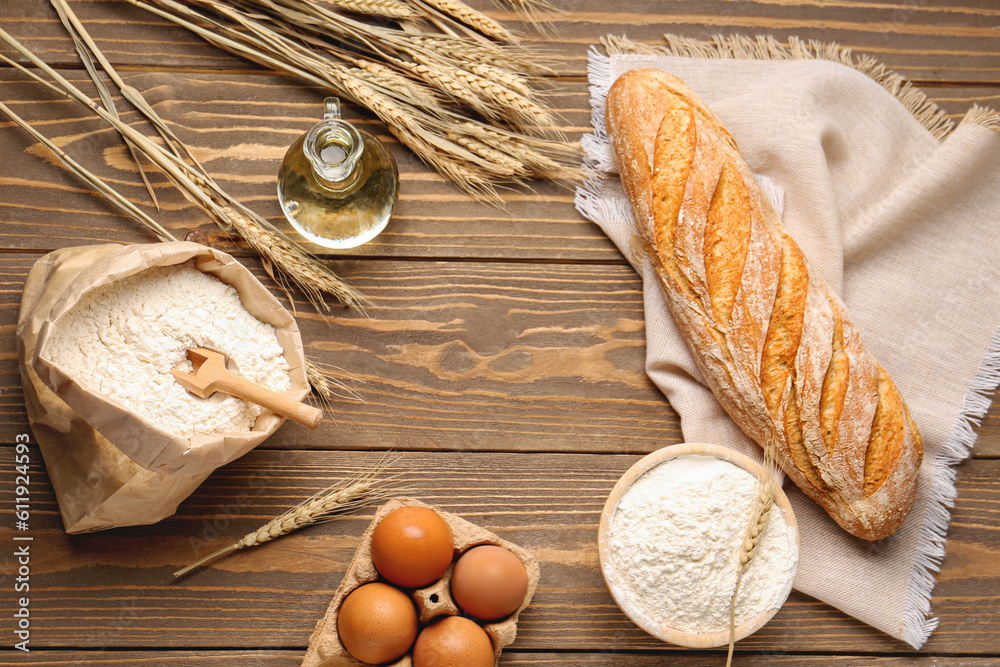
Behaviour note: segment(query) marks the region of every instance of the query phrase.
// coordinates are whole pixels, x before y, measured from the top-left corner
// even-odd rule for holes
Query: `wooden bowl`
[[[600,519],[598,548],[602,572],[606,583],[615,601],[626,615],[642,629],[657,638],[677,645],[694,648],[708,648],[729,645],[729,631],[706,633],[695,633],[683,631],[655,621],[642,611],[641,606],[624,594],[621,576],[612,563],[610,545],[610,533],[619,502],[625,492],[640,476],[661,463],[684,455],[706,455],[727,461],[749,472],[760,480],[764,469],[750,458],[734,450],[716,445],[696,443],[685,443],[663,448],[644,457],[630,468],[619,480],[609,495]],[[771,619],[784,602],[790,590],[789,585],[780,600],[774,607],[763,610],[745,622],[736,626],[735,637],[737,641],[755,632]],[[799,538],[794,514],[787,498],[779,486],[774,499],[795,539],[795,566],[797,567]],[[795,570],[793,566],[790,577],[794,578]]]

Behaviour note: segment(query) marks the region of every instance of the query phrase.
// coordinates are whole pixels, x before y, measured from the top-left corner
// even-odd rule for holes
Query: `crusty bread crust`
[[[914,500],[923,452],[922,438],[889,375],[866,350],[841,301],[828,287],[780,224],[773,209],[738,152],[735,142],[714,115],[681,80],[656,69],[636,69],[625,74],[612,86],[607,99],[606,118],[622,181],[633,207],[638,229],[653,259],[670,306],[704,378],[724,408],[749,437],[770,450],[787,475],[851,534],[870,540],[886,537],[900,527]]]

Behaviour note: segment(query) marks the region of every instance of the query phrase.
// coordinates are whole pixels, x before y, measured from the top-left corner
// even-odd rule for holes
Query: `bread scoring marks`
[[[707,289],[710,295],[711,309],[718,328],[728,334],[736,295],[740,287],[749,248],[752,225],[751,199],[745,184],[732,164],[726,163],[722,167],[716,188],[711,200],[704,229],[703,253]]]
[[[793,480],[849,532],[865,539],[878,539],[898,528],[913,500],[921,452],[910,418],[906,417],[902,448],[868,452],[877,401],[878,366],[865,350],[840,301],[806,263],[800,250],[783,230],[759,187],[720,127],[698,101],[672,89],[669,75],[653,70],[633,70],[620,78],[606,98],[608,125],[638,225],[649,242],[652,258],[671,310],[704,378],[722,405],[749,437],[761,444],[776,440],[775,457]],[[745,221],[738,209],[723,213],[725,202],[711,202],[729,187],[721,175],[726,167],[734,168],[750,192],[752,219],[745,257],[741,253]],[[739,273],[740,283],[733,298],[732,287],[716,288],[724,276]],[[897,464],[881,476],[876,473],[886,460]],[[731,238],[716,228],[724,216]],[[643,143],[654,126],[653,147]],[[734,244],[732,250],[718,247],[723,242]],[[866,459],[872,468],[866,479]]]
[[[878,403],[873,421],[871,436],[866,452],[863,497],[868,498],[878,490],[886,480],[901,454],[907,434],[902,398],[887,372],[880,366],[878,370]]]
[[[650,235],[661,263],[676,284],[690,300],[696,302],[703,299],[703,294],[692,288],[689,272],[685,271],[680,264],[677,250],[678,238],[678,229],[681,225],[681,207],[686,198],[686,189],[698,151],[698,145],[695,117],[690,107],[668,95],[669,101],[677,103],[676,107],[670,107],[663,117],[659,128],[667,127],[669,131],[657,133],[654,143],[654,169],[652,175],[652,185],[654,193],[653,210],[654,229]],[[702,302],[702,312],[708,303]]]
[[[837,356],[839,329],[839,319],[822,291],[817,289],[810,289],[805,304],[802,335],[795,363],[795,385],[799,408],[799,416],[804,449],[828,485],[834,485],[827,472],[830,468],[829,454],[833,447],[829,447],[825,437],[824,414],[831,413],[827,408],[831,401],[836,402],[836,397],[828,393],[830,372]],[[809,266],[809,283],[815,285],[818,278]],[[835,419],[839,419],[838,411]]]
[[[683,199],[680,205],[673,234],[673,252],[678,268],[700,301],[706,314],[710,316],[713,311],[707,282],[705,258],[704,254],[706,225],[713,196],[716,191],[723,165],[722,157],[713,136],[704,123],[692,111],[687,110],[694,120],[695,150],[683,192]],[[673,133],[672,114],[668,114],[661,125],[657,138],[657,146],[667,143]],[[655,154],[656,158],[663,154],[658,148]],[[656,164],[664,163],[654,158]]]
[[[865,451],[872,435],[871,430],[878,401],[877,385],[878,365],[864,347],[858,331],[848,318],[842,304],[835,297],[829,296],[831,305],[841,326],[842,353],[846,356],[848,369],[847,388],[843,396],[843,405],[836,427],[836,443],[829,455],[830,468],[840,471],[837,482],[843,496],[849,503],[861,500],[865,473]],[[840,390],[841,379],[831,378],[828,388],[832,393]],[[854,513],[859,513],[856,507]]]
[[[740,412],[754,423],[759,435],[755,440],[760,443],[765,441],[765,434],[774,430],[771,416],[767,410],[759,380],[764,339],[769,325],[777,287],[780,265],[780,252],[767,222],[773,214],[768,205],[753,197],[753,189],[747,179],[753,177],[731,160],[726,167],[734,177],[735,187],[745,189],[750,193],[748,223],[749,231],[745,260],[741,265],[737,283],[738,287],[728,323],[723,329],[730,357],[728,362],[740,399]],[[736,281],[736,275],[728,276]]]

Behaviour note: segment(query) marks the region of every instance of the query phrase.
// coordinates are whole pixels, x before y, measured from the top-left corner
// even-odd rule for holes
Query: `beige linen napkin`
[[[704,43],[667,36],[667,46],[659,50],[608,39],[609,57],[592,50],[590,65],[594,133],[584,138],[590,177],[577,194],[578,210],[599,224],[643,277],[654,274],[637,246],[629,206],[616,175],[604,127],[603,106],[608,87],[620,74],[634,67],[658,67],[683,79],[714,111],[734,137],[752,171],[773,181],[783,194],[782,222],[815,266],[842,297],[870,350],[896,381],[925,438],[925,453],[915,506],[900,532],[877,542],[860,541],[839,528],[822,509],[790,484],[786,484],[801,531],[801,560],[794,587],[919,649],[937,625],[929,613],[934,576],[945,553],[950,508],[956,495],[953,466],[968,456],[976,437],[973,427],[990,406],[990,394],[1000,382],[1000,140],[998,116],[975,108],[957,129],[923,96],[871,62],[855,60],[836,47],[733,38]],[[647,372],[681,416],[684,440],[724,444],[759,457],[759,449],[740,432],[706,388],[667,307],[657,279],[644,280],[647,335]]]

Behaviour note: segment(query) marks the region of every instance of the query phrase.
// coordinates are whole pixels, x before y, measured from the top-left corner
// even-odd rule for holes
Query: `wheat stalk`
[[[48,148],[61,162],[91,186],[106,197],[131,217],[147,227],[162,241],[177,241],[175,237],[152,218],[111,187],[104,181],[78,163],[53,142],[43,135],[29,123],[18,115],[5,104],[0,101],[0,111],[5,114],[19,126]]]
[[[70,35],[74,43],[75,48],[84,66],[96,88],[102,103],[106,110],[114,116],[119,117],[118,112],[108,88],[98,74],[94,63],[93,54],[99,52],[91,37],[65,0],[50,0],[64,27]],[[126,145],[153,204],[159,211],[159,202],[138,157],[135,146],[127,139],[123,139]]]
[[[528,84],[525,76],[514,74],[507,68],[497,66],[487,63],[483,63],[470,60],[466,64],[469,70],[480,77],[499,84],[522,95],[527,98],[533,100],[536,93]]]
[[[190,30],[211,43],[272,69],[287,72],[366,107],[388,125],[390,132],[423,161],[475,197],[503,206],[495,185],[502,181],[517,183],[531,178],[570,179],[578,176],[580,149],[557,134],[552,113],[537,101],[527,78],[543,71],[527,51],[488,41],[484,43],[445,34],[413,34],[405,29],[359,21],[313,0],[238,0],[226,4],[217,0],[126,0],[135,5]],[[491,142],[481,136],[502,133],[503,141]],[[488,145],[493,151],[483,151],[472,139]],[[470,109],[487,122],[469,116],[464,109]],[[463,107],[443,106],[445,98]],[[512,169],[513,160],[522,164]]]
[[[421,13],[415,8],[405,3],[394,0],[325,0],[330,4],[344,11],[375,17],[400,20],[417,18]]]
[[[412,100],[415,106],[422,107],[432,107],[440,105],[441,99],[438,93],[429,87],[423,86],[388,66],[368,59],[345,56],[354,68],[354,75],[375,88],[383,88],[390,94],[407,98]]]
[[[415,0],[443,13],[472,28],[484,35],[498,41],[511,43],[516,41],[515,36],[500,24],[462,2],[458,0]]]
[[[443,57],[458,61],[469,61],[489,64],[513,71],[518,76],[528,76],[554,73],[542,64],[540,55],[536,52],[527,52],[520,48],[496,43],[481,43],[457,39],[452,36],[430,33],[419,33],[408,35],[411,48],[435,53]]]
[[[231,544],[214,552],[175,572],[174,577],[180,577],[217,558],[235,551],[264,544],[304,527],[330,520],[341,514],[382,501],[400,489],[386,485],[396,479],[398,475],[384,477],[383,473],[393,461],[384,456],[375,465],[353,477],[339,481],[314,495]]]
[[[344,383],[340,378],[344,377],[357,381],[354,377],[337,367],[307,359],[306,366],[308,381],[325,409],[331,409],[333,398],[340,398],[364,402],[363,397]]]
[[[281,284],[271,267],[276,267],[302,290],[317,309],[329,310],[323,294],[332,294],[347,305],[363,310],[368,301],[356,290],[343,281],[326,265],[318,260],[293,239],[257,214],[240,204],[214,182],[196,161],[192,164],[185,163],[176,149],[172,152],[153,141],[98,105],[18,41],[0,27],[0,37],[51,78],[55,83],[48,82],[32,71],[0,54],[1,59],[56,92],[85,106],[107,122],[163,172],[185,197],[200,208],[224,230],[235,230],[261,257],[270,275]],[[98,189],[107,196],[110,188],[106,186]],[[128,214],[135,216],[133,210],[127,209]],[[137,218],[147,225],[148,220]]]
[[[519,129],[531,133],[545,133],[555,130],[555,123],[551,113],[530,97],[500,81],[504,77],[497,68],[483,70],[494,78],[488,78],[477,73],[467,64],[459,67],[422,54],[417,54],[413,56],[417,65],[410,69],[422,79],[436,86],[457,101],[465,103],[484,117],[499,121],[507,121]],[[516,86],[521,89],[527,86]]]
[[[6,105],[0,102],[0,112],[4,113],[23,129],[44,145],[61,161],[82,179],[120,208],[127,214],[146,226],[163,242],[178,241],[170,232],[98,177],[81,165]],[[334,397],[362,400],[359,394],[345,385],[339,377],[351,377],[337,368],[313,361],[307,358],[306,363],[307,377],[311,387],[325,408],[329,409]],[[268,271],[281,286],[281,283],[272,271]]]
[[[774,504],[774,498],[777,487],[776,478],[777,472],[772,450],[774,446],[773,437],[766,437],[764,444],[764,460],[762,466],[762,474],[757,484],[757,492],[751,507],[750,520],[746,528],[738,557],[738,564],[736,581],[729,605],[730,624],[729,625],[730,637],[726,667],[731,667],[735,644],[735,605],[741,583],[753,560],[769,521]]]

